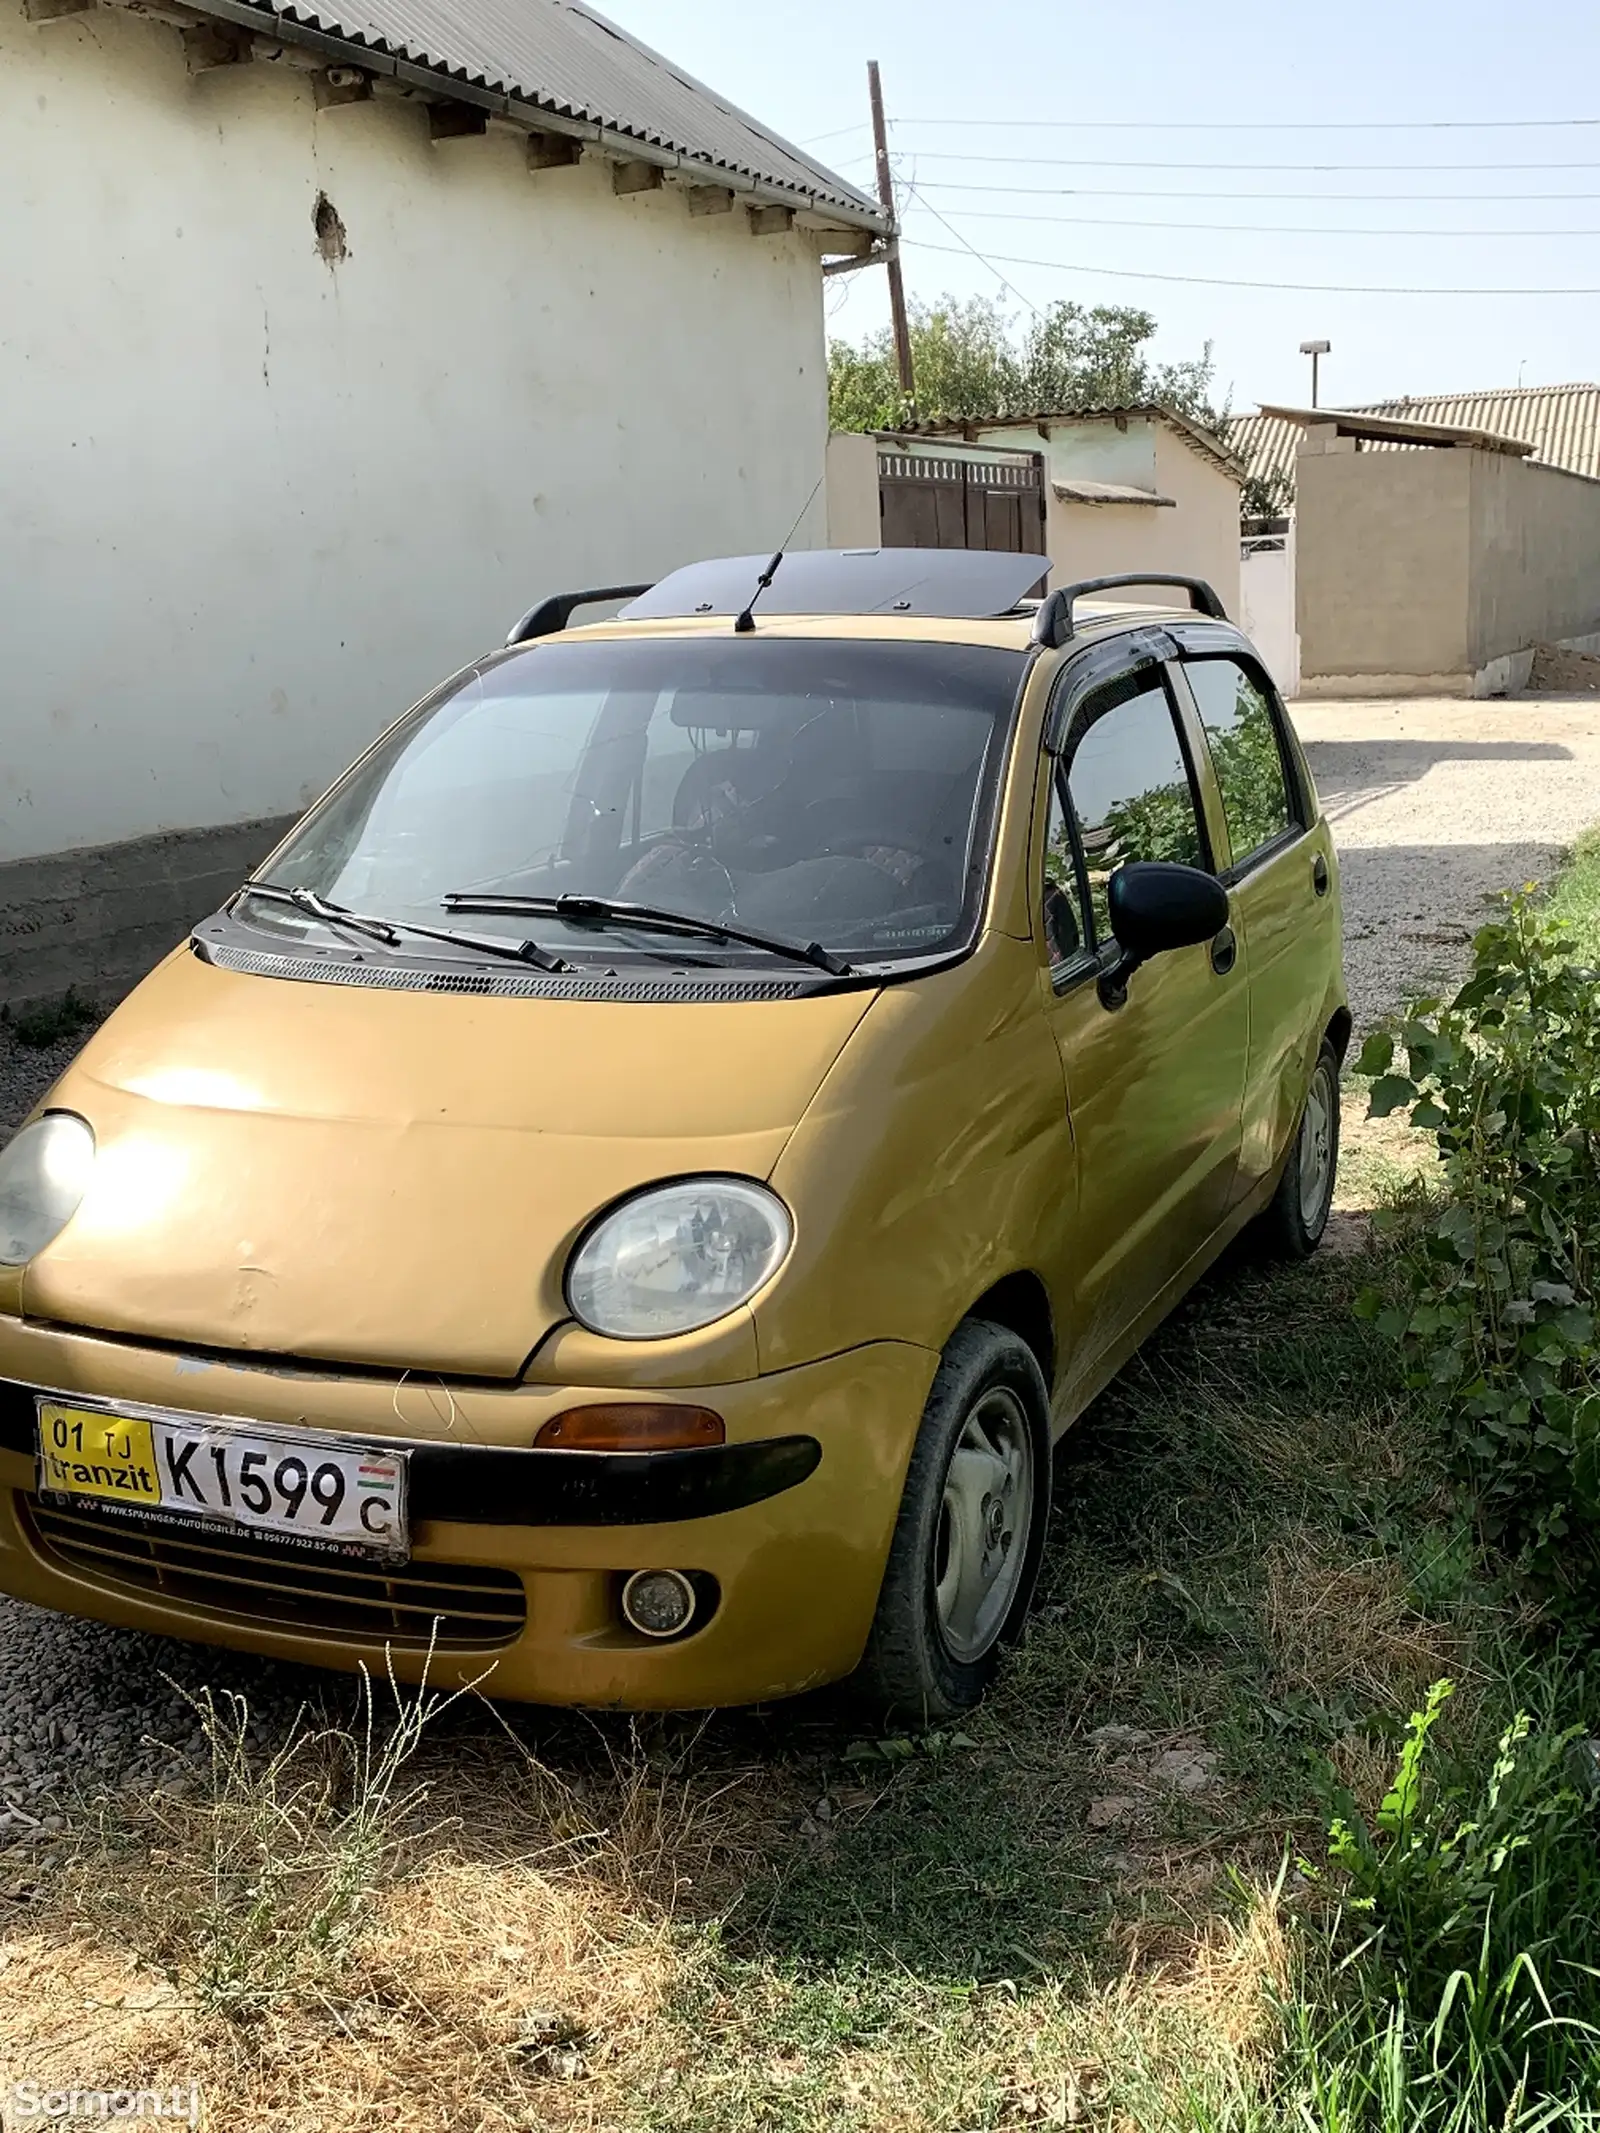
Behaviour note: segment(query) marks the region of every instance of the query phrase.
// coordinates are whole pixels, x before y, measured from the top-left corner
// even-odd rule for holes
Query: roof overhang
[[[580,114],[568,101],[500,88],[443,62],[420,60],[392,41],[341,27],[333,11],[307,0],[177,0],[182,14],[246,29],[270,42],[299,48],[335,67],[352,67],[450,103],[471,106],[531,133],[562,135],[615,162],[649,165],[704,187],[723,189],[751,207],[785,207],[806,227],[821,233],[847,231],[853,243],[823,249],[856,250],[867,257],[873,242],[895,236],[892,219],[882,208],[818,166],[816,186],[742,169],[725,160],[651,137],[650,132]],[[793,157],[801,154],[773,137],[774,146]]]
[[[1176,499],[1132,485],[1079,480],[1060,480],[1051,483],[1054,495],[1063,503],[1097,506],[1128,506],[1166,508],[1176,508]]]
[[[1478,428],[1375,415],[1345,410],[1261,404],[1261,415],[1311,428],[1332,429],[1336,435],[1354,440],[1446,448],[1475,448],[1521,458],[1532,457],[1537,447],[1529,442]]]

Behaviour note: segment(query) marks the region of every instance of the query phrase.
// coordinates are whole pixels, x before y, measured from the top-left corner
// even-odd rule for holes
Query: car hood
[[[765,1177],[873,995],[868,989],[766,1001],[635,1003],[471,997],[282,980],[215,969],[185,950],[163,963],[96,1034],[49,1100],[90,1120],[99,1148],[90,1192],[68,1228],[26,1271],[21,1300],[29,1317],[208,1349],[472,1376],[515,1378],[551,1327],[567,1316],[561,1281],[570,1246],[596,1212],[620,1195],[659,1179],[709,1170]]]

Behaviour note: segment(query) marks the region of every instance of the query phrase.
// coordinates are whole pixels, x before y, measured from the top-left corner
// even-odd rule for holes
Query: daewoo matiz
[[[1028,597],[1041,557],[886,550],[701,564],[633,594],[618,620],[567,628],[587,594],[556,597],[387,732],[245,886],[108,1019],[0,1159],[0,1586],[46,1607],[300,1660],[474,1679],[505,1696],[594,1706],[699,1707],[786,1696],[848,1675],[877,1707],[932,1718],[972,1704],[1026,1610],[1046,1527],[1052,1442],[1245,1224],[1290,1255],[1318,1243],[1333,1194],[1345,1009],[1335,855],[1297,740],[1262,664],[1205,585],[1186,580],[1172,609],[1084,603],[1123,579]]]

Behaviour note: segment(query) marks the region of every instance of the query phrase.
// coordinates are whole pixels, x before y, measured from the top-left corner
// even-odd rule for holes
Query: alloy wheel
[[[1021,1399],[1008,1387],[994,1387],[984,1394],[969,1413],[948,1464],[936,1532],[933,1571],[935,1603],[942,1637],[953,1658],[966,1663],[981,1659],[998,1638],[1010,1614],[1024,1570],[1035,1495],[1033,1435]]]
[[[1314,1072],[1298,1143],[1300,1214],[1308,1234],[1316,1235],[1325,1221],[1333,1189],[1333,1148],[1338,1093],[1326,1060],[1321,1060]]]

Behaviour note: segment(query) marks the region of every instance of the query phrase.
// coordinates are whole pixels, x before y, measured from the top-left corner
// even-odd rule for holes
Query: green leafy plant
[[[1413,1125],[1436,1132],[1442,1158],[1442,1191],[1420,1225],[1403,1234],[1402,1273],[1406,1293],[1398,1306],[1369,1290],[1356,1308],[1403,1344],[1408,1381],[1445,1425],[1452,1464],[1469,1486],[1487,1536],[1520,1558],[1567,1613],[1594,1622],[1600,1567],[1600,1359],[1595,1348],[1595,1283],[1600,1271],[1600,984],[1580,962],[1573,937],[1524,891],[1475,939],[1473,974],[1449,1004],[1419,1002],[1398,1035],[1369,1038],[1358,1067],[1374,1077],[1370,1111],[1380,1117],[1408,1106]]]
[[[1301,1863],[1313,1882],[1341,1879],[1346,1932],[1355,1943],[1344,1964],[1352,1990],[1395,2010],[1437,2067],[1471,2068],[1474,2081],[1502,2108],[1508,2098],[1557,2094],[1571,2083],[1575,2064],[1595,2071],[1600,2033],[1574,2010],[1592,2006],[1596,1818],[1594,1790],[1581,1728],[1545,1733],[1521,1712],[1501,1735],[1489,1769],[1439,1769],[1434,1732],[1455,1685],[1440,1679],[1408,1723],[1392,1782],[1369,1822],[1348,1794],[1335,1788],[1326,1870]]]
[[[1240,497],[1241,524],[1247,534],[1262,522],[1271,522],[1287,516],[1293,508],[1295,493],[1293,474],[1288,468],[1272,468],[1265,472],[1248,474],[1241,484]]]
[[[1199,357],[1171,364],[1154,363],[1145,350],[1158,329],[1153,315],[1138,309],[1057,301],[1017,332],[1012,317],[990,299],[944,297],[937,305],[912,305],[909,326],[920,418],[989,418],[1161,403],[1216,431],[1227,417],[1212,404],[1214,369],[1209,343]],[[891,332],[885,327],[857,344],[836,340],[829,347],[830,425],[837,431],[892,429],[908,419]]]
[[[1285,774],[1275,726],[1267,700],[1247,677],[1240,675],[1232,724],[1227,726],[1207,721],[1208,741],[1224,801],[1234,855],[1237,862],[1283,831],[1287,820]]]
[[[70,987],[66,993],[55,1000],[18,1012],[8,1009],[0,1010],[0,1020],[9,1027],[17,1043],[31,1049],[44,1049],[84,1033],[98,1022],[101,1011]]]
[[[931,1761],[943,1761],[953,1752],[976,1749],[978,1743],[964,1732],[933,1731],[919,1736],[898,1736],[851,1742],[844,1751],[844,1760],[851,1762],[901,1762],[920,1756]]]

